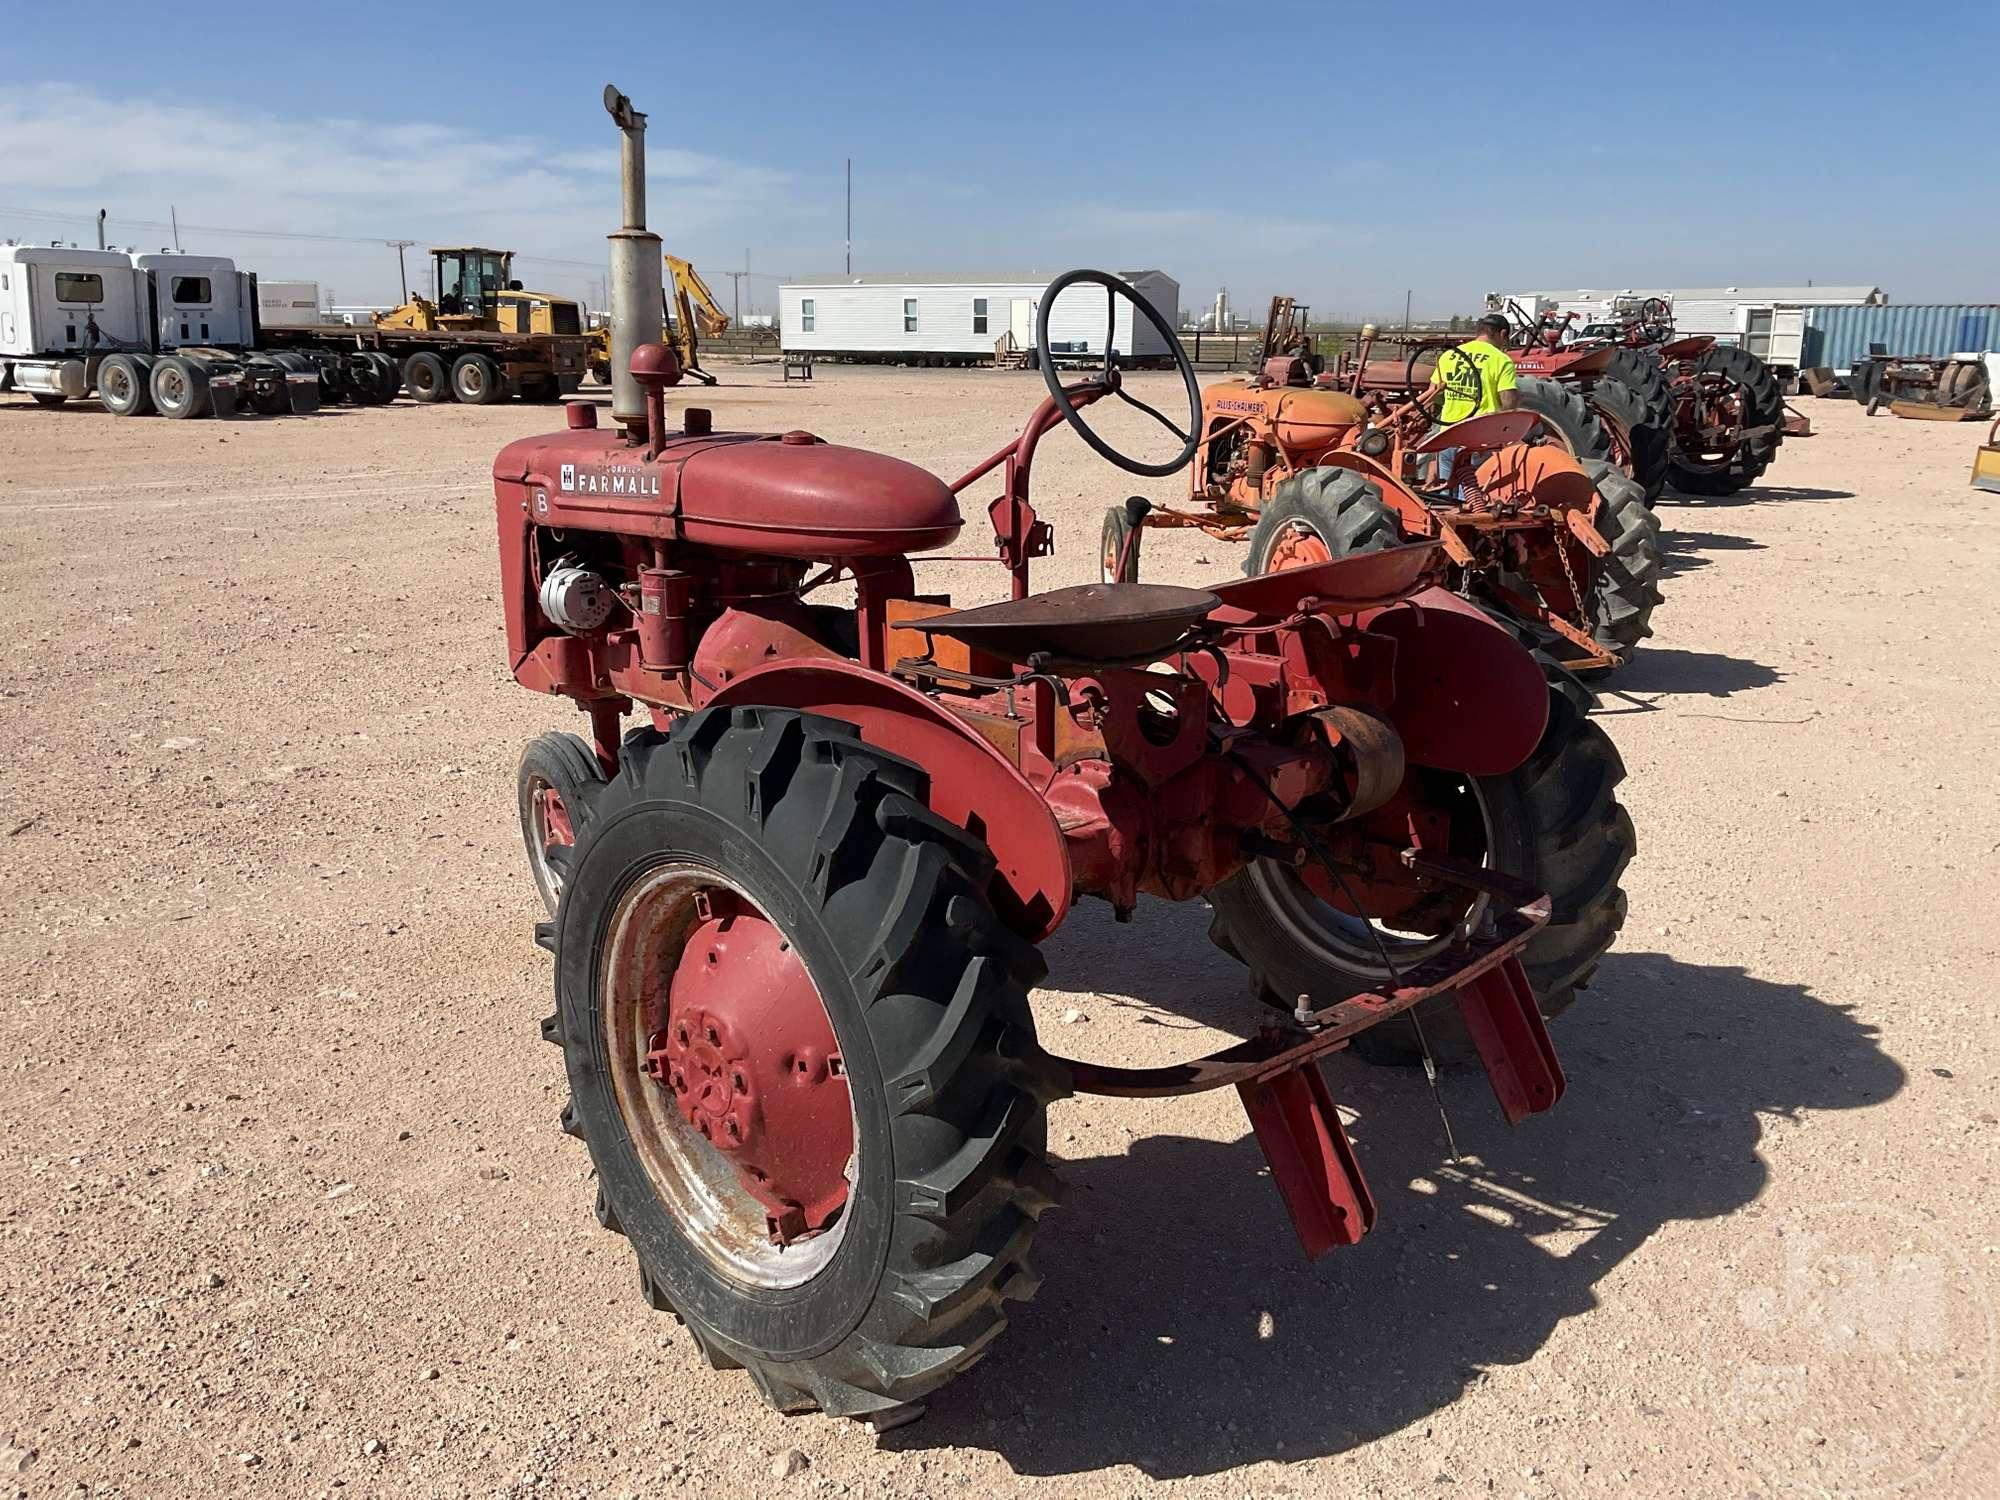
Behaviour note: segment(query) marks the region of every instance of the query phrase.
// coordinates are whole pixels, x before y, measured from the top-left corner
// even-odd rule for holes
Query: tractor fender
[[[846,659],[792,660],[757,667],[736,677],[706,700],[704,706],[772,706],[816,713],[853,724],[868,744],[910,760],[929,773],[932,810],[982,839],[996,857],[995,897],[1008,925],[1038,943],[1060,925],[1072,901],[1073,877],[1066,842],[1049,804],[1002,752],[975,730],[908,685]]]
[[[1480,609],[1442,588],[1430,587],[1401,602],[1360,615],[1359,622],[1367,631],[1396,640],[1393,701],[1384,713],[1402,737],[1408,762],[1478,776],[1504,775],[1522,764],[1537,746],[1547,723],[1550,692],[1543,672],[1531,653]]]

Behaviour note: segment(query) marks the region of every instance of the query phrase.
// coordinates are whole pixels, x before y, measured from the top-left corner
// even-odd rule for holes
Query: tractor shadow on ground
[[[1600,695],[1599,717],[1614,717],[1623,712],[1645,712],[1655,706],[1641,695],[1728,697],[1773,685],[1784,680],[1785,673],[1753,660],[1717,653],[1644,645],[1631,661],[1608,679],[1588,684]]]
[[[1664,530],[1662,537],[1662,575],[1670,578],[1711,566],[1714,559],[1706,554],[1767,550],[1767,544],[1742,537],[1722,533],[1675,530]]]
[[[1021,1474],[1065,1476],[1130,1462],[1158,1480],[1216,1473],[1244,1464],[1338,1455],[1425,1420],[1499,1367],[1532,1360],[1563,1321],[1595,1309],[1598,1283],[1629,1257],[1684,1252],[1647,1246],[1663,1225],[1716,1218],[1746,1208],[1766,1185],[1760,1117],[1870,1107],[1898,1093],[1906,1074],[1848,1009],[1799,986],[1754,979],[1738,968],[1682,964],[1661,953],[1612,953],[1579,1007],[1556,1028],[1570,1083],[1558,1110],[1510,1131],[1500,1120],[1483,1073],[1450,1073],[1443,1088],[1465,1160],[1445,1163],[1436,1114],[1421,1077],[1337,1057],[1325,1066],[1334,1096],[1360,1113],[1351,1130],[1380,1208],[1379,1226],[1359,1245],[1307,1265],[1248,1130],[1229,1142],[1142,1133],[1126,1154],[1060,1162],[1068,1193],[1034,1248],[1045,1286],[974,1374],[936,1399],[928,1421],[884,1438],[889,1447],[989,1447]],[[1187,938],[1169,938],[1158,912],[1142,915],[1138,936],[1179,951],[1185,988],[1211,988]],[[1440,1456],[1439,1471],[1480,1460],[1464,1451]],[[1164,1101],[1154,1118],[1171,1131],[1177,1102]]]
[[[1715,496],[1686,495],[1671,489],[1661,495],[1656,508],[1666,510],[1663,520],[1670,519],[1672,510],[1681,507],[1696,509],[1732,508],[1747,505],[1792,502],[1829,502],[1855,499],[1854,492],[1835,489],[1778,485],[1753,485],[1731,495]]]

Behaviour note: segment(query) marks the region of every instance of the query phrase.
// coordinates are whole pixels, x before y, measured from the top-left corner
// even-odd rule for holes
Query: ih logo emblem
[[[560,490],[566,493],[574,492],[575,480],[575,467],[573,463],[563,463],[560,468]]]

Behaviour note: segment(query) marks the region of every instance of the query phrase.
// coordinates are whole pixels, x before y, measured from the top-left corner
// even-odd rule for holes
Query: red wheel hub
[[[1269,557],[1266,572],[1274,572],[1315,565],[1331,561],[1333,555],[1327,544],[1316,532],[1294,525],[1286,529],[1276,540]]]
[[[797,954],[776,927],[746,901],[726,891],[711,891],[697,901],[697,917],[671,980],[659,1024],[649,1040],[646,1072],[671,1093],[681,1116],[732,1163],[744,1188],[764,1205],[772,1238],[783,1244],[828,1228],[849,1196],[846,1172],[855,1147],[851,1101],[836,1039],[818,991]]]
[[[541,810],[544,849],[575,845],[574,829],[566,804],[554,787],[543,785],[536,794]]]

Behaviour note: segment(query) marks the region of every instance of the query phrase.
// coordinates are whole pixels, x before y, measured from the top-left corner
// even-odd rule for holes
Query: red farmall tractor
[[[1761,359],[1747,350],[1704,336],[1676,337],[1671,306],[1664,298],[1618,298],[1610,321],[1570,331],[1575,314],[1545,313],[1531,318],[1515,303],[1504,309],[1516,325],[1519,372],[1580,389],[1589,400],[1616,447],[1623,446],[1650,499],[1668,485],[1683,496],[1722,497],[1745,488],[1766,472],[1787,432],[1809,433],[1803,422],[1792,426],[1781,388]]]
[[[1260,371],[1203,389],[1187,505],[1155,505],[1136,499],[1108,510],[1100,538],[1101,576],[1108,581],[1137,579],[1144,528],[1194,527],[1221,540],[1248,540],[1245,574],[1265,573],[1430,539],[1443,546],[1450,588],[1514,627],[1553,669],[1590,673],[1620,665],[1649,633],[1661,575],[1660,525],[1637,485],[1602,457],[1580,457],[1561,426],[1532,409],[1493,413],[1438,430],[1433,413],[1443,392],[1424,385],[1391,402],[1336,388],[1341,376],[1316,376],[1298,341],[1300,308],[1275,298]]]
[[[712,1365],[743,1368],[770,1404],[896,1423],[981,1356],[1037,1283],[1029,1246],[1059,1189],[1046,1159],[1044,1110],[1071,1091],[1154,1098],[1236,1087],[1306,1253],[1356,1242],[1376,1212],[1317,1061],[1341,1046],[1459,1045],[1482,1061],[1510,1121],[1555,1105],[1564,1085],[1542,1018],[1587,978],[1624,916],[1618,877],[1632,849],[1615,752],[1549,688],[1526,650],[1438,583],[1450,566],[1435,539],[1202,589],[1119,583],[1030,593],[1030,561],[1053,550],[1029,486],[1039,441],[1097,401],[1125,395],[1115,361],[1049,391],[1018,436],[952,485],[911,464],[809,435],[718,432],[698,407],[668,419],[673,353],[651,344],[631,356],[608,430],[577,404],[564,431],[510,443],[493,466],[508,654],[517,680],[588,710],[591,738],[547,734],[529,746],[519,778],[524,837],[550,912],[536,939],[554,954],[556,1005],[542,1032],[562,1050],[572,1096],[561,1124],[589,1146],[601,1223],[631,1239],[646,1301],[679,1315]],[[1214,905],[1216,938],[1244,961],[1270,1005],[1247,1041],[1171,1067],[1126,1068],[1059,1057],[1038,1043],[1027,992],[1045,972],[1037,947],[1087,895],[1126,915],[1141,895]],[[986,509],[1011,598],[966,610],[916,586],[912,561],[960,536],[960,496],[993,475],[999,492]],[[621,295],[615,339],[630,348],[658,303]],[[1093,283],[1158,316],[1115,277],[1074,271],[1049,289]],[[853,587],[851,608],[811,598],[837,579]],[[644,118],[623,107],[629,167]],[[626,241],[648,240],[628,192]],[[1192,399],[1193,369],[1162,323]]]

